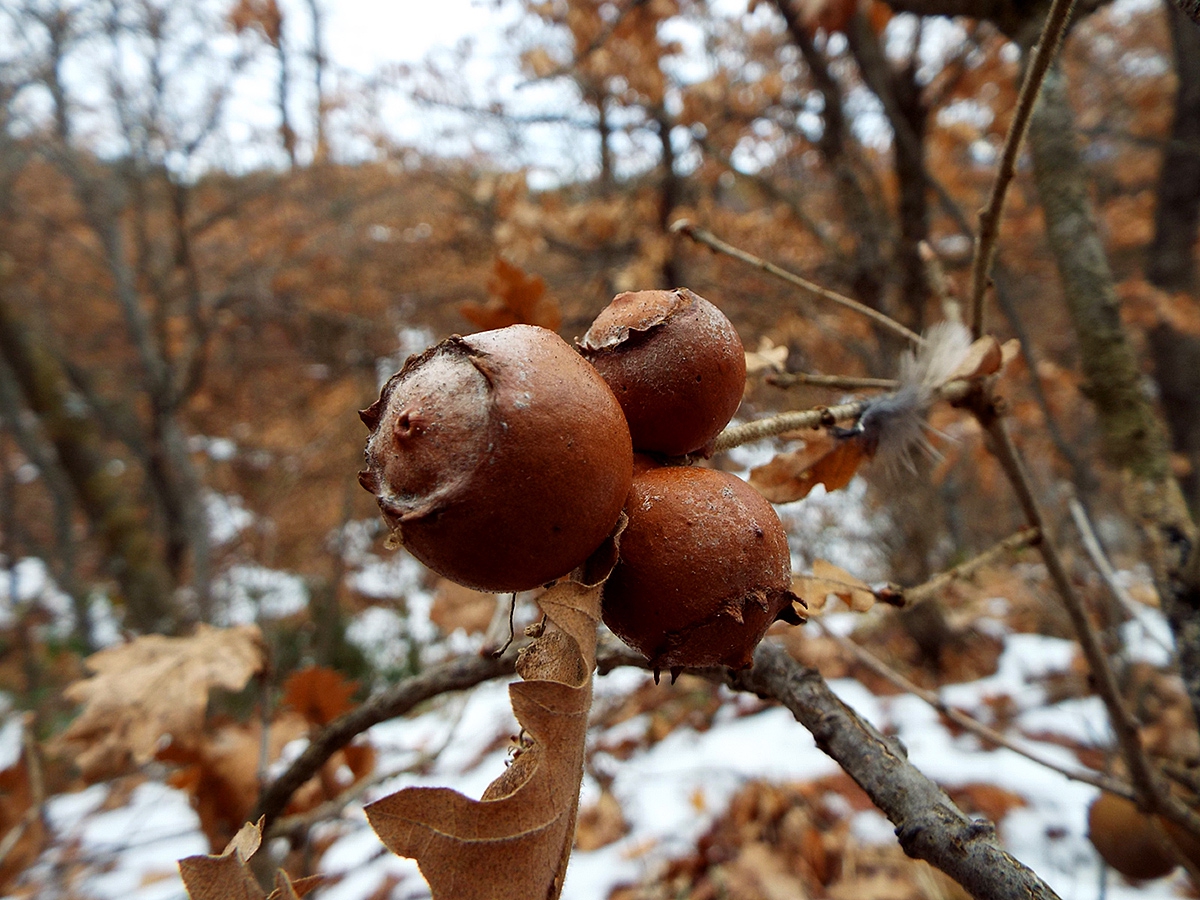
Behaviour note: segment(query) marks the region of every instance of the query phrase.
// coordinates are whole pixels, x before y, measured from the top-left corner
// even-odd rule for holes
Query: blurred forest
[[[892,333],[672,228],[680,220],[920,331],[943,319],[968,319],[975,238],[1047,5],[1037,0],[749,0],[495,0],[516,10],[506,41],[518,86],[545,100],[542,110],[508,108],[444,58],[363,78],[340,69],[323,45],[326,0],[171,3],[160,0],[0,0],[0,706],[18,748],[0,764],[0,893],[38,894],[26,871],[57,838],[37,812],[48,797],[160,765],[191,796],[215,853],[254,810],[268,763],[289,739],[314,733],[367,694],[454,655],[454,630],[494,634],[495,605],[419,572],[404,584],[434,597],[430,630],[404,624],[413,600],[373,588],[366,563],[389,558],[374,501],[355,481],[366,433],[357,415],[406,356],[448,335],[525,321],[576,339],[617,291],[686,286],[716,303],[738,327],[751,365],[740,421],[840,402],[853,390],[816,384],[807,375],[893,378],[903,343]],[[1003,415],[1108,653],[1119,658],[1115,627],[1129,617],[1094,573],[1071,519],[1073,502],[1086,512],[1117,569],[1136,573],[1151,606],[1172,576],[1147,556],[1144,531],[1124,492],[1131,477],[1178,479],[1188,506],[1200,510],[1200,329],[1195,248],[1200,217],[1200,27],[1166,2],[1078,0],[1005,203],[987,301],[987,331],[1021,348],[997,384]],[[866,468],[855,496],[871,529],[785,515],[800,571],[827,557],[865,580],[914,587],[1018,531],[1028,520],[977,420],[943,403],[931,420],[941,457],[897,478]],[[148,749],[83,734],[75,717],[86,656],[136,635],[210,635],[256,623],[268,662],[227,683],[205,680],[199,718]],[[864,640],[923,687],[980,677],[998,652],[945,595],[873,618]],[[1028,595],[1017,631],[1073,637],[1044,573],[1018,577],[1010,561],[980,590]],[[1136,708],[1148,728],[1167,705],[1181,718],[1178,756],[1193,762],[1199,665],[1186,653],[1164,701]],[[389,138],[385,109],[401,95],[437,130],[424,146]],[[1114,345],[1132,350],[1125,386],[1152,420],[1117,423],[1131,403],[1109,394]],[[397,615],[387,662],[359,638],[382,609]],[[702,897],[710,863],[674,867],[676,896]],[[294,814],[336,801],[345,787],[328,778],[289,808]],[[232,126],[249,83],[259,98],[254,129]],[[356,782],[374,765],[360,743],[345,749]],[[512,163],[539,155],[572,161],[557,171]],[[814,638],[799,661],[834,665]],[[711,464],[743,471],[753,456],[717,456]],[[58,896],[92,896],[62,873]],[[293,874],[310,874],[315,858],[292,854]],[[1117,672],[1131,692],[1150,690],[1127,668]],[[1192,620],[1168,611],[1178,641]],[[241,740],[238,762],[214,745]],[[1107,768],[1097,750],[1083,764]]]

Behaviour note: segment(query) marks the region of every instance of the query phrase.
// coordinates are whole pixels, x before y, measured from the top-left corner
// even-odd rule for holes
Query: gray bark
[[[1063,76],[1058,67],[1050,69],[1027,136],[1034,160],[1034,174],[1046,221],[1047,235],[1080,346],[1086,391],[1096,410],[1104,453],[1110,462],[1128,473],[1127,504],[1145,540],[1148,558],[1174,636],[1181,671],[1196,719],[1200,722],[1200,583],[1188,570],[1188,557],[1195,539],[1195,528],[1175,479],[1170,475],[1166,432],[1147,395],[1134,350],[1121,323],[1115,287],[1088,192],[1087,174],[1077,143],[1077,134]]]
[[[1174,7],[1167,3],[1167,16],[1172,39],[1177,85],[1172,127],[1162,162],[1156,196],[1155,233],[1147,254],[1146,270],[1148,279],[1157,286],[1174,291],[1191,290],[1196,282],[1195,248],[1200,220],[1200,28]]]

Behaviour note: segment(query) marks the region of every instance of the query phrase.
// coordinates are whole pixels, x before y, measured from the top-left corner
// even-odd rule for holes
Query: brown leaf
[[[443,578],[438,581],[430,615],[431,621],[448,634],[461,627],[467,634],[486,633],[496,613],[497,599],[496,594],[479,592]]]
[[[864,612],[872,608],[875,602],[875,592],[864,582],[841,568],[818,558],[813,564],[813,576],[793,576],[793,590],[805,599],[810,611],[821,608],[829,594],[837,595],[853,611]]]
[[[867,458],[859,441],[833,437],[826,432],[819,432],[813,436],[805,438],[805,446],[797,450],[779,454],[765,465],[752,469],[748,481],[772,503],[785,503],[803,498],[818,484],[824,484],[827,491],[837,490],[847,485],[853,478],[859,466]]]
[[[292,673],[284,683],[282,702],[300,714],[309,722],[315,725],[324,725],[356,706],[350,699],[359,685],[355,682],[346,680],[342,674],[334,670],[317,666],[310,666]]]
[[[990,335],[984,335],[973,343],[958,366],[945,381],[978,379],[995,373],[1001,369],[1004,359],[1002,348],[996,338]]]
[[[763,371],[783,372],[789,353],[788,347],[784,345],[776,346],[769,337],[763,336],[760,340],[758,348],[754,351],[745,351],[746,371],[748,375]]]
[[[549,589],[538,601],[549,620],[543,633],[522,653],[516,667],[523,680],[510,686],[510,698],[525,738],[510,766],[491,784],[478,801],[446,788],[408,788],[366,807],[368,818],[383,842],[396,854],[416,858],[436,900],[522,900],[559,897],[574,832],[595,660],[595,630],[599,615],[599,588],[566,581]]]
[[[521,268],[497,256],[488,288],[493,297],[484,305],[468,301],[460,304],[459,310],[462,315],[481,330],[501,328],[514,324],[532,324],[556,331],[562,326],[562,315],[557,301],[545,295],[546,284],[540,276],[526,274]]]
[[[581,811],[575,837],[575,847],[582,851],[592,851],[608,845],[618,840],[628,832],[629,826],[625,819],[619,802],[610,791],[604,790],[595,804]]]
[[[93,780],[120,772],[131,762],[137,766],[152,760],[162,738],[168,735],[179,744],[195,743],[202,737],[209,694],[214,687],[237,692],[264,666],[265,653],[259,629],[254,625],[225,629],[199,625],[193,636],[182,638],[146,634],[126,644],[98,651],[85,661],[94,676],[74,683],[64,691],[66,698],[83,704],[84,709],[63,735],[63,740],[80,747],[78,762],[85,777]]]
[[[29,762],[29,750],[28,745],[12,766],[0,771],[0,840],[8,844],[7,853],[0,854],[0,894],[6,893],[11,881],[21,875],[37,857],[47,837],[45,825],[35,806],[39,802],[32,781]],[[31,727],[31,721],[26,721],[24,728]]]
[[[1013,338],[1001,345],[1001,370],[1005,369],[1010,364],[1020,355],[1021,349],[1019,339]]]
[[[275,889],[268,895],[261,888],[247,862],[261,846],[263,819],[256,823],[245,823],[231,840],[221,855],[198,855],[179,860],[178,867],[191,900],[288,900],[299,900],[323,882],[323,876],[311,876],[294,881],[282,870],[277,870],[275,876]]]
[[[258,824],[246,823],[229,843],[221,855],[198,855],[179,860],[178,864],[183,881],[192,900],[264,900],[265,894],[245,862],[257,851],[261,843],[261,819]]]
[[[173,743],[161,749],[155,758],[184,767],[170,774],[170,784],[189,793],[203,829],[214,849],[224,846],[250,813],[261,787],[260,768],[264,752],[268,764],[278,759],[287,743],[308,734],[311,726],[300,714],[286,709],[273,719],[267,731],[265,748],[262,724],[258,718],[248,723],[226,722],[218,726],[209,725],[203,739],[191,746],[183,746]],[[314,806],[326,798],[317,779],[311,779],[295,792],[289,811]],[[336,753],[330,764],[340,757]]]

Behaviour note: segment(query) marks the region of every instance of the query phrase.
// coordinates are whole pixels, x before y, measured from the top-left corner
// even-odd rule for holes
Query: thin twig
[[[1131,615],[1137,616],[1141,610],[1141,606],[1116,579],[1116,572],[1107,557],[1085,509],[1076,497],[1071,497],[1068,501],[1068,508],[1078,531],[1083,545],[1102,579],[1113,595]]]
[[[1200,816],[1168,792],[1162,777],[1151,764],[1140,742],[1138,727],[1122,696],[1114,673],[1051,535],[1046,532],[1044,515],[1038,502],[1030,479],[1002,419],[996,415],[994,406],[989,400],[973,410],[990,439],[989,448],[1003,469],[1030,524],[1043,532],[1038,546],[1051,580],[1065,607],[1092,674],[1095,687],[1105,705],[1121,755],[1128,769],[1139,807],[1149,813],[1160,813],[1200,837]]]
[[[834,633],[818,619],[814,619],[819,628],[864,665],[900,689],[919,698],[965,730],[989,742],[1006,748],[1046,768],[1062,774],[1069,779],[1089,784],[1131,800],[1136,798],[1131,785],[1107,775],[1086,770],[1067,768],[1022,747],[1005,735],[956,708],[949,705],[935,692],[922,688],[888,665],[866,649],[845,636]]]
[[[337,718],[324,727],[299,757],[262,792],[248,821],[265,817],[264,830],[268,830],[287,804],[293,793],[320,769],[335,752],[350,743],[353,738],[376,724],[403,715],[421,702],[444,693],[467,689],[491,679],[512,674],[515,670],[515,652],[498,659],[488,656],[455,658],[391,686],[372,696],[361,705]]]
[[[910,606],[937,594],[953,581],[967,578],[986,565],[1005,555],[1035,544],[1041,539],[1041,531],[1035,527],[1026,527],[1002,540],[976,556],[952,568],[939,573],[923,583],[902,592],[905,604]]]
[[[925,860],[945,872],[976,898],[1022,898],[1026,900],[1049,900],[1058,896],[1040,878],[999,846],[992,824],[969,818],[954,804],[941,789],[909,762],[902,748],[865,721],[835,695],[817,671],[802,667],[773,641],[764,641],[756,650],[752,668],[730,674],[725,670],[702,670],[698,673],[739,690],[778,700],[814,737],[818,747],[836,761],[895,825],[898,841],[909,856]]]
[[[842,306],[868,318],[888,330],[919,346],[924,344],[923,338],[892,318],[855,300],[822,287],[772,263],[738,248],[718,238],[710,232],[694,225],[686,219],[679,219],[671,225],[671,232],[684,234],[695,242],[704,244],[717,251],[737,259],[828,301]]]
[[[872,389],[895,390],[900,384],[893,379],[812,374],[813,373],[770,373],[764,379],[767,383],[777,387],[786,388],[796,386],[810,386],[844,390],[863,390]]]
[[[980,223],[972,266],[970,305],[972,312],[972,334],[977,340],[985,331],[984,301],[993,263],[1006,194],[1015,173],[1017,158],[1027,130],[1032,112],[1046,74],[1054,58],[1070,17],[1075,0],[1053,0],[1032,58],[1025,74],[988,202],[980,214]]]
[[[794,431],[832,426],[857,419],[863,412],[870,401],[864,398],[829,407],[821,406],[805,410],[784,412],[770,417],[733,426],[720,433],[714,441],[712,453],[722,452],[744,444]],[[938,388],[935,395],[940,399],[953,403],[961,403],[980,387],[978,379],[955,379]]]
[[[737,446],[792,431],[812,428],[827,427],[856,419],[866,406],[866,401],[857,400],[852,402],[831,407],[819,407],[807,410],[787,412],[767,418],[741,424],[727,429],[716,437],[713,447],[713,453],[721,452]]]

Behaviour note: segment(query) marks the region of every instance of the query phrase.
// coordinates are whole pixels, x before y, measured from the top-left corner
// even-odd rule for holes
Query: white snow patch
[[[300,612],[308,605],[309,594],[305,582],[300,576],[287,572],[254,565],[240,565],[232,567],[214,582],[213,593],[220,605],[219,624],[232,626],[252,623],[265,619],[283,618]]]
[[[24,730],[20,716],[12,716],[5,719],[0,725],[0,771],[4,771],[17,763],[22,753],[22,741]],[[0,695],[0,715],[8,715],[10,702],[6,695]]]
[[[57,586],[44,561],[35,557],[25,557],[10,565],[0,556],[0,628],[11,627],[17,622],[19,606],[36,605],[51,615],[49,624],[40,628],[41,632],[60,639],[70,634],[75,622],[73,605],[70,597]]]
[[[210,538],[217,545],[227,544],[254,522],[255,516],[244,507],[242,500],[239,496],[208,491],[204,496],[205,509],[208,521]]]

